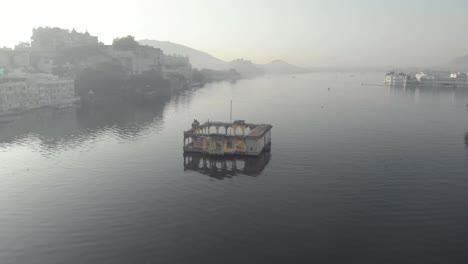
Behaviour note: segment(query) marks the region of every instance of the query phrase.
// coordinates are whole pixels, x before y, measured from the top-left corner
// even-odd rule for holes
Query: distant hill
[[[179,44],[167,41],[149,40],[148,39],[138,41],[142,45],[146,45],[161,49],[166,54],[175,54],[188,56],[193,67],[200,69],[225,70],[230,69],[234,69],[243,76],[248,77],[252,77],[266,73],[273,74],[283,74],[302,73],[309,72],[309,69],[304,68],[293,65],[281,60],[275,60],[266,64],[255,64],[249,60],[241,59],[237,59],[230,62],[227,62],[213,56],[205,52],[198,50]]]
[[[448,65],[445,66],[445,68],[452,69],[456,69],[456,71],[468,71],[468,55],[464,55],[466,56],[459,57],[454,59],[450,61]]]
[[[249,60],[241,59],[237,59],[232,61],[229,63],[229,68],[235,69],[240,74],[245,77],[254,77],[263,74],[264,72],[262,69],[250,61]]]
[[[139,43],[143,45],[146,45],[154,47],[159,48],[166,54],[176,54],[181,55],[188,56],[193,67],[195,68],[202,69],[225,70],[229,68],[228,63],[205,52],[201,51],[179,44],[173,43],[168,41],[148,40],[140,40]]]
[[[468,65],[468,55],[467,55],[460,57],[456,58],[451,61],[450,60],[450,64],[455,65]]]
[[[308,69],[293,65],[281,60],[275,60],[271,62],[266,64],[261,64],[257,66],[265,72],[265,73],[274,74],[284,74],[303,73],[310,72],[310,70]]]
[[[435,67],[431,67],[434,68],[439,71],[443,71],[460,72],[458,71],[464,72],[468,72],[468,55],[464,55],[466,56],[461,56],[453,59],[443,64],[438,65]]]

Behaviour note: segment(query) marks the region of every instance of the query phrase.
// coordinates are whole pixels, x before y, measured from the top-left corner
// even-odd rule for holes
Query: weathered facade
[[[31,47],[35,50],[57,50],[76,47],[85,46],[89,46],[98,45],[98,37],[95,36],[91,36],[88,32],[82,33],[77,32],[73,29],[72,31],[55,27],[54,28],[48,27],[41,27],[33,29],[31,40]]]
[[[14,69],[21,68],[25,68],[29,66],[30,64],[30,56],[28,52],[5,49],[0,49],[0,68],[2,68],[6,70],[11,72]]]
[[[120,49],[113,46],[105,46],[105,50],[110,57],[118,60],[123,67],[126,71],[128,73],[132,75],[141,74],[145,72],[155,70],[153,71],[161,72],[163,63],[163,53],[161,49],[159,49],[147,46],[137,46],[135,49],[125,50]]]
[[[171,78],[171,76],[175,75],[175,76],[179,75],[184,77],[186,81],[190,82],[192,78],[192,67],[191,65],[188,57],[181,56],[175,55],[164,55],[163,58],[163,74],[165,78]]]
[[[75,95],[73,80],[60,79],[55,76],[47,74],[25,74],[17,77],[4,77],[0,78],[0,114],[4,113],[29,110],[48,106],[57,107],[65,107],[71,105],[79,99]]]
[[[231,123],[219,122],[207,122],[201,125],[195,120],[190,130],[184,132],[184,151],[189,152],[197,152],[212,155],[245,155],[256,156],[265,151],[269,151],[271,144],[271,130],[272,126],[267,124],[250,124],[240,120]]]

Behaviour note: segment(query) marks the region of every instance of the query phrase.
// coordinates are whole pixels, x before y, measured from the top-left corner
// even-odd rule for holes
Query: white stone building
[[[22,103],[20,99],[23,95],[27,88],[26,79],[22,78],[14,78],[2,77],[0,80],[0,113],[3,113],[13,111],[16,109],[22,109]]]
[[[9,71],[20,68],[26,68],[31,65],[30,64],[30,56],[28,52],[5,49],[0,49],[0,68],[6,69]]]
[[[165,78],[169,78],[172,75],[180,75],[184,76],[185,79],[190,82],[192,77],[192,67],[191,65],[188,57],[177,55],[164,55],[163,58],[163,73]]]
[[[65,80],[49,74],[19,74],[13,77],[0,77],[0,113],[5,113],[19,111],[25,111],[37,108],[46,107],[66,107],[71,105],[78,101],[78,99],[75,95],[74,84],[74,80]]]
[[[405,85],[406,81],[408,76],[406,74],[397,72],[389,72],[391,73],[387,73],[384,80],[385,84],[395,86],[400,86]]]
[[[436,80],[435,76],[431,75],[429,75],[423,72],[418,72],[420,73],[415,74],[415,77],[419,83],[420,84],[426,86],[433,86],[436,84]]]
[[[96,46],[99,42],[97,36],[91,36],[88,32],[80,33],[74,30],[70,31],[66,29],[46,27],[41,27],[33,29],[33,34],[31,38],[31,45],[32,49],[37,50],[58,50],[77,47],[88,46]]]
[[[458,73],[452,73],[450,76],[451,79],[454,80],[455,85],[460,86],[468,86],[468,74],[466,73],[456,72]]]
[[[132,74],[141,74],[141,73],[153,70],[161,72],[163,63],[163,54],[162,50],[148,46],[139,46],[134,49],[127,50],[123,50],[112,46],[106,46],[106,51],[109,56],[115,59],[117,59],[124,68],[127,73]]]

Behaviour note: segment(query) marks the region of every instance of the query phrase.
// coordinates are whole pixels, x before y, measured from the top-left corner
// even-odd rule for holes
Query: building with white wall
[[[468,74],[466,73],[456,72],[458,73],[452,73],[450,76],[451,79],[454,80],[455,85],[458,86],[468,86]]]
[[[60,79],[56,76],[48,74],[18,74],[14,76],[5,76],[0,78],[0,113],[6,113],[18,111],[25,111],[37,108],[50,106],[51,107],[64,107],[69,106],[78,101],[78,98],[75,96],[74,81],[66,79]]]
[[[162,50],[148,46],[138,46],[134,49],[124,50],[126,49],[120,49],[113,46],[106,46],[105,49],[108,55],[113,58],[119,61],[127,73],[134,75],[149,71],[156,71],[161,72],[163,65],[163,54]]]
[[[384,80],[385,84],[389,85],[396,86],[404,85],[406,82],[408,76],[406,74],[397,72],[390,72],[388,73],[387,73]]]
[[[172,76],[170,75],[180,75],[184,77],[187,81],[191,81],[192,77],[192,67],[191,65],[188,57],[177,55],[164,55],[163,58],[163,74],[165,78],[168,78]]]

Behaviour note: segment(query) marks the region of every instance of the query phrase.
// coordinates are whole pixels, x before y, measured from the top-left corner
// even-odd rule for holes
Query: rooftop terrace
[[[231,123],[227,122],[212,121],[208,121],[202,124],[201,124],[195,119],[190,130],[184,132],[185,135],[218,135],[238,137],[261,137],[270,130],[272,126],[268,124],[259,124],[247,123],[242,120],[237,120]]]

